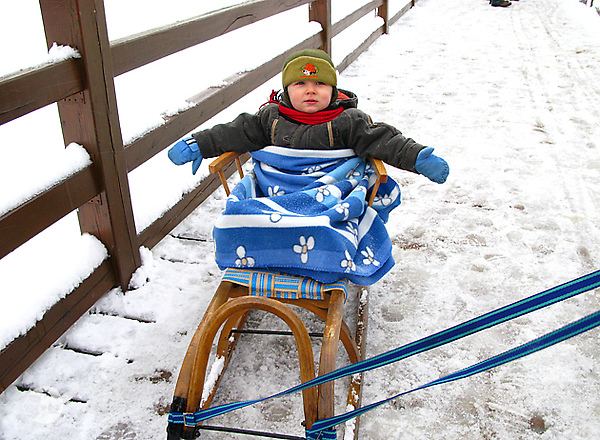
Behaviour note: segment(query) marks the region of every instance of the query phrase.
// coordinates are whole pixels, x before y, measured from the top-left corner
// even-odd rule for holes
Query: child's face
[[[307,113],[315,113],[328,107],[330,103],[333,91],[333,87],[331,85],[320,82],[308,81],[298,81],[288,85],[287,90],[292,105],[296,110]]]

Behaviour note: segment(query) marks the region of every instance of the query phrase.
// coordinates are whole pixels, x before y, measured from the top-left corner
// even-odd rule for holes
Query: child
[[[283,92],[276,95],[254,115],[243,113],[230,123],[217,125],[176,143],[169,151],[168,156],[177,166],[192,161],[192,172],[196,172],[203,158],[214,157],[228,151],[251,152],[255,163],[254,170],[235,188],[213,230],[216,250],[215,258],[220,268],[235,267],[264,268],[309,277],[328,284],[344,277],[357,284],[373,284],[393,267],[392,246],[385,225],[390,211],[400,204],[400,188],[393,179],[380,186],[373,207],[366,207],[367,194],[374,189],[374,172],[364,159],[371,157],[379,159],[395,167],[422,174],[437,183],[444,183],[450,170],[444,160],[432,154],[433,148],[425,147],[405,137],[394,127],[381,123],[372,123],[370,117],[356,108],[357,98],[352,92],[337,89],[337,77],[331,58],[321,50],[303,50],[293,54],[285,61],[282,74]]]
[[[328,150],[350,148],[361,158],[377,158],[394,167],[424,175],[436,183],[444,183],[449,173],[448,164],[442,159],[432,154],[433,148],[422,146],[411,139],[405,138],[398,129],[383,123],[373,123],[368,115],[357,109],[357,97],[352,92],[337,89],[337,76],[331,58],[323,51],[307,49],[294,53],[285,61],[282,74],[283,92],[264,106],[254,116],[244,112],[231,123],[217,125],[176,143],[168,152],[169,159],[178,165],[193,161],[192,171],[195,175],[203,158],[215,157],[227,151],[244,152],[255,151],[271,145],[297,149],[309,149]]]

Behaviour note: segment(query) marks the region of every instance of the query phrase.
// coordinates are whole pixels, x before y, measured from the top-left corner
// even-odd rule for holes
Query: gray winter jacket
[[[357,96],[349,91],[341,90],[349,98],[339,99],[326,110],[343,107],[344,111],[334,119],[328,122],[316,125],[304,124],[280,114],[278,104],[270,103],[264,106],[254,115],[243,113],[230,123],[216,125],[209,129],[193,134],[204,158],[214,157],[228,151],[245,152],[258,150],[271,145],[299,149],[320,149],[324,150],[352,148],[359,157],[367,158],[371,157],[379,159],[392,166],[409,171],[416,172],[414,166],[418,153],[425,147],[411,139],[404,137],[400,131],[388,124],[372,122],[369,116],[357,108]]]

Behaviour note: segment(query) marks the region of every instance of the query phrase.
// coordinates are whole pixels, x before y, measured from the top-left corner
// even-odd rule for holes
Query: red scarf
[[[311,125],[316,125],[328,122],[339,116],[344,111],[343,107],[331,110],[322,110],[312,114],[298,111],[292,108],[284,106],[280,103],[279,108],[280,113],[298,122],[299,122]]]
[[[299,122],[311,125],[316,125],[328,122],[334,119],[341,114],[345,110],[341,106],[332,110],[323,110],[312,114],[301,112],[289,107],[284,106],[276,100],[277,91],[273,91],[268,102],[262,105],[270,103],[278,103],[280,113],[287,117]],[[344,99],[348,99],[348,96],[339,91],[338,93],[339,98]]]

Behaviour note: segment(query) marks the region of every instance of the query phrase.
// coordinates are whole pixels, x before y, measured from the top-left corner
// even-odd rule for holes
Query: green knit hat
[[[294,53],[289,56],[284,63],[282,71],[282,78],[283,88],[294,82],[304,80],[318,81],[337,87],[337,77],[334,65],[331,59],[327,53],[321,50],[313,49],[305,49]]]
[[[297,81],[306,81],[306,80],[322,82],[333,86],[332,103],[337,99],[337,75],[332,61],[330,57],[326,52],[316,49],[305,49],[292,53],[285,61],[282,70],[282,82],[284,90],[284,99],[289,104],[290,102],[287,90],[288,85]]]

